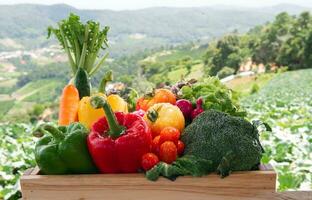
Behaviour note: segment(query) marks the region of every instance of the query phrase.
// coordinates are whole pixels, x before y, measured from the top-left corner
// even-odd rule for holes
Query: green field
[[[52,101],[55,96],[55,90],[63,85],[63,83],[57,80],[45,79],[47,80],[40,80],[28,83],[23,87],[19,89],[15,92],[14,93],[15,98],[19,101],[43,102],[48,101]]]
[[[260,136],[266,152],[262,162],[270,162],[274,167],[278,173],[279,190],[283,190],[299,188],[304,189],[312,189],[312,161],[311,163],[312,150],[312,69],[307,70],[303,70],[287,72],[278,75],[271,80],[257,93],[245,98],[242,102],[248,113],[250,119],[259,119],[267,123],[273,128],[273,132],[266,132]]]
[[[252,90],[254,86],[261,88],[265,86],[269,81],[277,75],[277,73],[267,73],[263,74],[259,74],[254,76],[240,77],[234,79],[225,83],[227,86],[235,91],[238,91],[242,97],[247,96],[254,91],[252,91]]]
[[[1,95],[2,97],[0,101],[0,119],[3,121],[13,118],[14,119],[19,117],[17,116],[21,116],[20,118],[23,119],[22,115],[23,116],[28,114],[26,113],[31,110],[33,105],[37,103],[44,103],[42,104],[54,102],[58,97],[62,87],[64,84],[62,81],[50,79],[43,80],[39,80],[31,82],[16,90],[17,91],[10,92],[10,95]]]
[[[7,113],[14,105],[14,100],[6,100],[2,101],[1,99],[0,104],[0,120],[3,116],[3,115]]]
[[[18,79],[10,79],[6,80],[0,81],[0,88],[5,87],[12,87],[16,84],[17,80]]]
[[[168,82],[172,84],[179,81],[183,79],[190,79],[194,78],[197,79],[201,79],[205,75],[207,75],[207,73],[204,69],[205,66],[202,60],[203,55],[206,50],[206,46],[193,45],[189,44],[190,45],[179,46],[174,48],[156,52],[152,54],[144,59],[140,61],[146,70],[146,74],[144,74],[149,81],[155,84],[163,82]]]
[[[156,61],[161,62],[169,61],[173,61],[178,60],[185,57],[190,57],[196,60],[197,59],[202,59],[202,57],[206,51],[207,46],[199,46],[185,45],[187,46],[182,46],[172,50],[166,51],[168,52],[157,56]]]

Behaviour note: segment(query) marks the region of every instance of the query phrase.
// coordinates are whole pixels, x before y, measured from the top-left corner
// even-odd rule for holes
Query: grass
[[[260,88],[264,87],[269,81],[277,75],[276,73],[267,73],[265,74],[261,74],[253,76],[241,77],[235,79],[227,82],[225,83],[227,86],[235,91],[239,92],[242,97],[246,97],[247,96],[252,92],[252,88],[256,85]]]
[[[190,57],[194,59],[201,59],[205,52],[206,52],[206,48],[204,47],[194,47],[187,45],[189,46],[183,47],[182,47],[172,50],[170,54],[166,54],[161,56],[157,56],[157,57],[156,61],[163,62],[168,61],[172,61],[179,60],[182,58],[186,57]]]
[[[21,96],[29,94],[29,93],[34,91],[35,90],[39,89],[40,87],[45,86],[45,85],[50,83],[52,81],[48,80],[39,80],[37,81],[31,82],[27,84],[21,88],[16,91],[15,93],[17,96]]]
[[[18,78],[21,74],[21,72],[12,72],[8,73],[4,72],[1,72],[0,75],[0,77],[3,77],[7,79],[11,79]]]
[[[55,90],[58,88],[62,87],[63,83],[57,80],[52,80],[48,79],[50,80],[40,80],[26,84],[25,86],[19,89],[15,92],[13,96],[19,101],[23,101],[42,102],[52,100],[55,98]]]
[[[63,83],[57,80],[50,79],[48,80],[40,80],[28,83],[24,86],[16,91],[10,96],[12,91],[6,94],[5,91],[0,94],[1,99],[0,102],[0,115],[1,121],[12,121],[9,119],[13,119],[24,118],[27,114],[27,112],[31,110],[34,103],[40,103],[53,102],[59,97],[61,88],[63,87]]]
[[[191,71],[187,76],[188,79],[193,79],[191,78],[197,79],[201,79],[199,78],[203,77],[204,73],[204,64],[200,63],[202,64],[199,64],[192,66]]]
[[[11,79],[0,81],[0,88],[3,87],[11,87],[15,86],[15,85],[17,81],[18,80],[14,78],[12,79]]]
[[[29,120],[28,112],[32,110],[35,103],[33,102],[15,101],[14,104],[4,117],[3,116],[2,121],[11,121],[20,122],[20,121],[24,122],[28,122]]]
[[[4,118],[3,117],[14,105],[14,100],[6,100],[4,101],[0,101],[0,118]]]
[[[169,72],[168,75],[167,75],[170,82],[176,82],[178,81],[187,74],[187,69],[185,68],[179,68],[181,69],[177,69]]]
[[[0,95],[3,94],[9,95],[10,94],[14,91],[17,80],[18,79],[12,78],[14,79],[11,79],[0,81]]]

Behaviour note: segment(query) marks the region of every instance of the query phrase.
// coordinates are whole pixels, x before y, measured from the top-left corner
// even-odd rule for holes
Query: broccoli
[[[241,171],[250,170],[259,164],[262,156],[263,150],[259,140],[258,128],[244,119],[239,117],[234,117],[222,112],[213,110],[209,110],[200,114],[184,131],[182,136],[182,140],[185,144],[186,148],[185,149],[184,155],[190,156],[191,155],[203,159],[212,161],[212,169],[217,172],[223,177],[227,176],[232,171]]]

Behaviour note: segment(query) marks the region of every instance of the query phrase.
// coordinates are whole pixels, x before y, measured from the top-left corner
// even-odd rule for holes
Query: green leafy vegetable
[[[279,191],[293,189],[309,190],[312,186],[312,164],[311,160],[312,150],[312,98],[312,70],[299,70],[282,73],[277,75],[271,80],[257,93],[243,99],[242,104],[248,112],[248,118],[252,120],[257,119],[268,122],[272,128],[272,132],[261,132],[261,142],[265,150],[262,162],[272,164],[278,175],[278,179],[277,186]]]
[[[92,21],[88,21],[84,24],[80,21],[80,17],[72,13],[71,13],[68,18],[60,21],[57,28],[53,28],[52,26],[48,27],[48,39],[53,33],[59,41],[61,45],[65,50],[68,56],[69,62],[71,66],[73,75],[75,74],[80,67],[84,69],[88,74],[90,76],[94,74],[104,62],[108,55],[107,54],[100,58],[98,58],[101,49],[105,50],[108,46],[107,33],[110,27],[105,26],[102,30],[99,23]]]
[[[0,162],[1,160],[0,169],[0,199],[8,199],[13,200],[21,198],[21,194],[19,180],[24,171],[28,168],[34,167],[36,164],[34,157],[34,150],[35,142],[33,137],[31,133],[32,127],[26,124],[16,124],[9,123],[5,124],[0,124],[0,138],[1,136],[0,145]]]
[[[155,181],[161,176],[165,177],[171,180],[174,180],[179,176],[189,175],[198,177],[207,174],[212,171],[213,171],[212,166],[212,162],[208,160],[195,157],[196,156],[185,156],[180,158],[179,158],[172,164],[167,164],[163,162],[161,162],[151,169],[152,170],[147,171],[146,175],[147,179],[152,180],[150,181]]]
[[[232,90],[228,89],[225,85],[220,82],[218,78],[214,77],[210,77],[200,82],[190,85],[186,85],[182,87],[180,92],[183,99],[187,99],[193,102],[197,99],[201,97],[203,98],[203,106],[204,110],[212,109],[224,112],[234,116],[238,116],[245,117],[246,113],[240,108],[236,94]]]

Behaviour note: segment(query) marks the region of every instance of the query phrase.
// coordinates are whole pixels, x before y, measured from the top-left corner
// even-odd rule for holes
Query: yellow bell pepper
[[[103,109],[95,109],[91,106],[90,101],[90,97],[84,97],[79,101],[78,116],[79,122],[81,123],[88,128],[92,128],[90,127],[100,118],[105,116]],[[106,95],[102,93],[99,93],[95,95],[100,95],[107,99],[108,102],[114,112],[122,112],[127,113],[128,109],[127,102],[124,100],[119,96],[114,94],[110,95],[106,98],[106,96]]]
[[[114,94],[112,94],[107,97],[107,101],[111,107],[114,112],[121,112],[128,113],[128,106],[126,101],[119,96]]]

